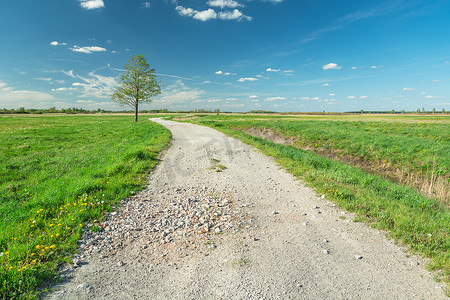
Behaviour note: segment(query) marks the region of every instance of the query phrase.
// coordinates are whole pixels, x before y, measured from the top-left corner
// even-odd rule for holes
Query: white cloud
[[[91,100],[77,100],[76,103],[93,103],[93,101]]]
[[[413,88],[403,88],[404,91],[414,91],[417,89]]]
[[[283,97],[269,97],[264,100],[266,101],[273,101],[280,100],[284,100],[287,98]]]
[[[235,73],[225,72],[224,72],[220,70],[216,72],[215,73],[215,74],[220,75],[230,76],[231,75],[236,75]]]
[[[359,68],[355,66],[354,66],[350,69],[355,70]]]
[[[192,9],[193,8],[186,8],[182,6],[177,6],[175,9],[177,10],[179,15],[183,16],[187,16],[191,17],[194,16],[197,11]]]
[[[369,97],[365,95],[362,96],[360,96],[360,99],[366,99]]]
[[[223,20],[244,20],[251,21],[252,19],[252,17],[244,15],[242,12],[237,9],[235,9],[231,12],[220,12],[219,14],[219,18]]]
[[[213,83],[210,81],[205,81],[202,83],[207,84]]]
[[[103,0],[78,0],[82,3],[79,4],[84,8],[89,10],[94,9],[102,8],[104,7],[104,3]]]
[[[150,8],[151,5],[150,2],[144,2],[143,5],[144,8]]]
[[[239,82],[252,81],[256,81],[259,79],[255,78],[251,78],[251,77],[249,78],[241,78],[237,81]]]
[[[208,9],[203,11],[198,11],[194,14],[193,18],[196,19],[203,21],[207,21],[211,19],[216,19],[217,17],[217,13],[212,9]]]
[[[215,10],[210,8],[206,10],[200,11],[190,8],[186,8],[182,6],[176,6],[175,10],[176,9],[179,15],[191,17],[198,20],[205,21],[218,18],[224,20],[246,20],[250,21],[253,19],[250,17],[245,15],[237,9],[232,10],[234,11],[222,12],[216,13]]]
[[[261,75],[256,75],[256,77],[260,78],[264,77]]]
[[[90,54],[94,52],[103,52],[107,51],[105,48],[97,46],[93,46],[85,47],[73,46],[75,47],[69,49],[73,50],[71,51],[83,53]]]
[[[238,7],[242,7],[243,5],[238,3],[237,1],[231,0],[210,0],[206,3],[210,6],[223,8],[227,7],[234,8]]]
[[[341,69],[341,66],[339,66],[335,63],[330,63],[322,66],[323,70],[336,69]]]
[[[220,102],[222,102],[222,100],[218,99],[211,99],[206,101],[209,103]]]
[[[337,94],[333,93],[330,93],[329,96],[335,96]]]
[[[64,43],[60,43],[56,41],[52,41],[50,44],[50,45],[55,46],[63,46],[67,45],[67,44],[63,42]]]
[[[299,99],[304,100],[310,100],[310,97],[302,97]]]
[[[370,68],[373,69],[377,69],[379,67],[375,66],[371,66]]]
[[[326,84],[322,84],[322,86],[327,87],[325,86],[329,86],[329,83],[324,83]]]
[[[425,96],[425,99],[436,99],[440,97],[430,96],[432,95],[429,95]]]
[[[254,99],[259,97],[256,95],[251,95],[247,98]]]
[[[198,20],[205,21],[212,19],[216,19],[217,17],[217,13],[212,9],[210,9],[202,11],[198,11],[191,8],[186,8],[182,6],[177,6],[176,9],[177,10],[179,15],[184,16],[193,17],[193,18]]]
[[[348,96],[347,99],[356,99],[356,97],[354,96]]]
[[[292,70],[285,70],[282,72],[287,73],[293,73],[296,71]]]
[[[34,78],[32,79],[43,81],[47,81],[48,82],[52,81],[52,78]]]
[[[266,72],[277,72],[282,71],[280,69],[276,69],[268,68],[267,67]]]

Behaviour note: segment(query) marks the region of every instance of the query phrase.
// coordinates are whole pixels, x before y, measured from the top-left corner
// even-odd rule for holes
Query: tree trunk
[[[135,106],[135,120],[133,121],[137,122],[138,120],[138,101],[136,101]]]

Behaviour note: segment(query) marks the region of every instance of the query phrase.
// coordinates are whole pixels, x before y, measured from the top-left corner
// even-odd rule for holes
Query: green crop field
[[[391,236],[408,246],[411,251],[433,258],[433,262],[428,266],[434,270],[439,270],[439,278],[443,278],[448,282],[450,278],[450,215],[449,182],[450,160],[450,116],[357,116],[353,115],[321,116],[225,115],[194,115],[184,120],[215,128],[257,147],[264,153],[272,156],[291,173],[307,182],[320,193],[335,201],[342,207],[358,214],[357,220],[364,220],[373,226],[390,232]]]
[[[144,120],[134,123],[130,117],[118,116],[102,116],[98,117],[82,116],[41,116],[39,117],[0,117],[0,298],[33,298],[38,294],[37,289],[47,280],[54,278],[58,264],[70,258],[75,249],[83,227],[86,221],[101,220],[104,212],[109,210],[119,200],[127,197],[145,186],[147,173],[156,165],[159,152],[167,146],[171,136],[169,131],[160,125]]]

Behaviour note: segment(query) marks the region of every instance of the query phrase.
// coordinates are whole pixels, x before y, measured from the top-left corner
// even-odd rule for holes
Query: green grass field
[[[162,126],[143,119],[138,123],[132,122],[132,117],[116,116],[102,116],[98,117],[82,116],[42,116],[38,117],[0,117],[0,299],[33,298],[38,294],[36,288],[41,286],[47,280],[54,278],[59,263],[70,258],[76,247],[85,222],[101,219],[104,212],[109,210],[119,200],[128,197],[133,191],[137,191],[145,186],[147,172],[157,164],[158,153],[166,147],[171,137],[170,132]]]
[[[329,116],[325,119],[320,116],[292,117],[221,115],[201,115],[195,116],[188,121],[212,127],[238,138],[260,149],[263,153],[275,157],[280,164],[297,177],[303,179],[320,193],[335,201],[342,207],[358,214],[357,220],[363,220],[378,228],[389,231],[392,237],[403,243],[413,252],[432,258],[433,262],[428,266],[434,270],[439,270],[438,277],[450,282],[450,215],[448,194],[449,189],[450,151],[450,117],[410,117],[384,116],[380,119],[354,116]],[[384,164],[387,170],[397,170],[401,173],[413,174],[416,179],[425,178],[424,182],[441,184],[441,194],[423,195],[421,188],[407,182],[400,183],[382,170],[370,171],[370,165],[378,166]],[[254,135],[255,129],[259,132],[272,132],[294,145],[275,143]],[[323,156],[324,152],[334,154]],[[366,161],[369,163],[353,163]]]
[[[409,185],[424,195],[440,199],[446,206],[450,207],[449,175],[450,171],[450,117],[422,117],[418,118],[410,117],[391,117],[390,123],[388,117],[383,117],[380,122],[380,117],[364,117],[358,120],[354,115],[349,121],[342,121],[350,116],[335,116],[334,120],[326,115],[327,119],[310,119],[324,116],[310,116],[294,119],[280,118],[253,116],[235,117],[225,116],[201,118],[200,122],[204,124],[221,120],[221,125],[249,133],[261,134],[269,132],[278,136],[283,137],[297,148],[305,149],[337,159],[377,173],[400,183]]]

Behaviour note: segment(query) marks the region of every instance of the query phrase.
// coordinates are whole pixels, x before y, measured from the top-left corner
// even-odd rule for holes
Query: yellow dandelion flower
[[[56,233],[56,237],[59,237],[61,235],[58,233]]]
[[[55,245],[51,245],[50,248],[52,249],[56,247]]]

